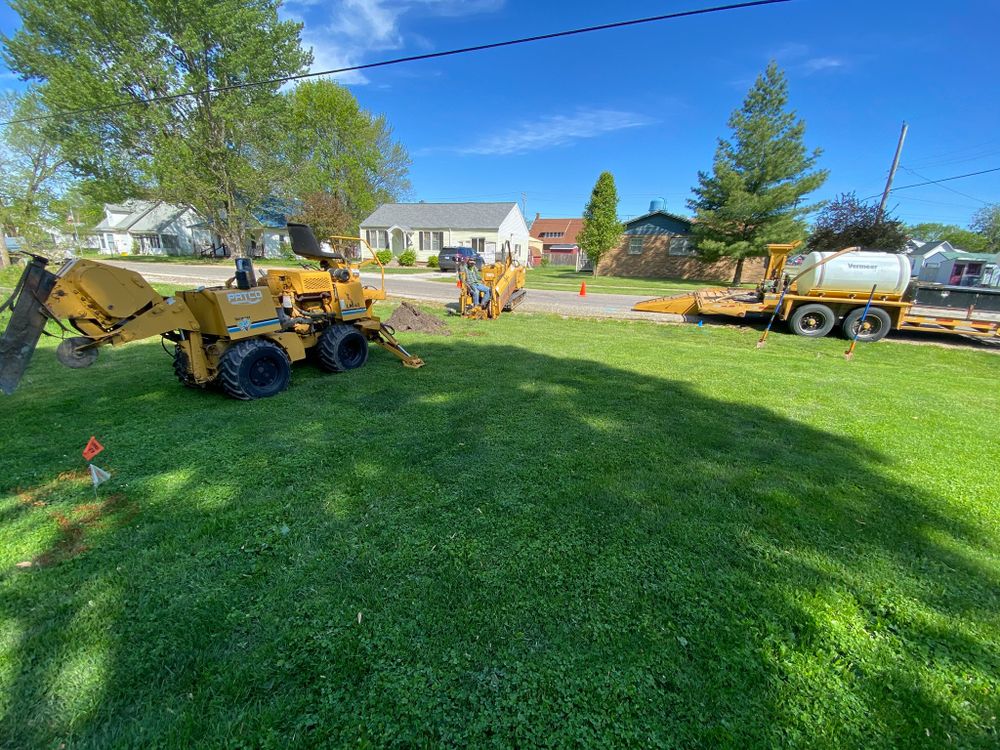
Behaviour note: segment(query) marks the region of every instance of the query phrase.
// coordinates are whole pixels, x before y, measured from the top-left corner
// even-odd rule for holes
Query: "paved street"
[[[638,301],[648,299],[653,295],[588,294],[581,298],[575,291],[531,290],[531,273],[529,269],[527,280],[528,296],[518,309],[529,312],[543,312],[582,317],[608,317],[651,320],[658,322],[678,322],[679,316],[632,312],[631,307]],[[189,265],[174,263],[136,262],[112,260],[114,264],[139,272],[150,281],[193,285],[219,285],[234,274],[230,267],[199,264]],[[432,280],[445,275],[440,272],[429,272],[425,274],[385,274],[386,291],[390,296],[415,300],[447,303],[456,301],[456,289],[454,285]],[[363,273],[362,277],[366,283],[378,285],[379,274]]]

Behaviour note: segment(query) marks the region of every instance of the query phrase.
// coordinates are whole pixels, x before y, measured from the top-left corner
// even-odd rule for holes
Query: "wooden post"
[[[908,127],[907,123],[904,121],[899,139],[886,184],[876,216],[876,224],[881,223],[884,216],[885,209],[895,174],[897,170]]]

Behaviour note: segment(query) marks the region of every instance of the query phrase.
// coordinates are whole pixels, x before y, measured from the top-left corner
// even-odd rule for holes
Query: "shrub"
[[[392,260],[393,256],[391,250],[387,249],[376,251],[376,256],[378,260],[383,266],[389,264]]]
[[[427,268],[438,268],[438,255],[431,255],[427,260]]]
[[[550,259],[546,257],[543,256],[540,261],[540,267],[544,268],[549,266],[550,264]]]
[[[398,262],[400,266],[413,266],[416,261],[416,253],[411,249],[406,249],[398,258]]]

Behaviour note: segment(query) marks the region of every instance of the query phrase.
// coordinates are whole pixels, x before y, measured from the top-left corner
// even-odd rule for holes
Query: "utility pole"
[[[522,215],[527,221],[526,208],[526,193],[521,191],[521,209]]]
[[[884,192],[876,216],[876,224],[881,223],[894,178],[899,162],[908,127],[907,123],[904,120],[899,139],[888,177]]]

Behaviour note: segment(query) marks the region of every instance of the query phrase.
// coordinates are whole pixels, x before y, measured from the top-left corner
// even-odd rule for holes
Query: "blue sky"
[[[643,213],[653,197],[664,197],[669,209],[682,213],[698,170],[710,168],[717,137],[726,133],[725,121],[769,59],[776,59],[789,76],[791,104],[807,122],[807,145],[824,149],[821,163],[831,174],[818,199],[855,189],[861,198],[881,192],[902,120],[910,125],[897,186],[1000,166],[1000,57],[996,53],[1000,8],[998,0],[796,0],[786,4],[685,19],[346,75],[341,79],[368,109],[385,113],[412,156],[413,199],[432,201],[518,200],[526,193],[528,216],[578,216],[600,171],[611,170],[617,179],[622,217]],[[304,41],[314,49],[316,70],[717,4],[700,0],[668,0],[613,3],[509,0],[296,0],[287,2],[281,13],[305,22]],[[1000,200],[999,172],[935,186],[899,191],[889,202],[906,222],[938,221],[965,225],[978,206]],[[4,6],[0,25],[7,33],[16,26],[17,16]]]

